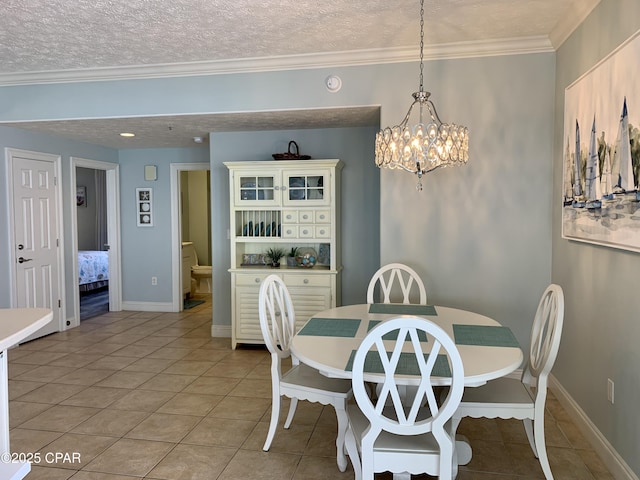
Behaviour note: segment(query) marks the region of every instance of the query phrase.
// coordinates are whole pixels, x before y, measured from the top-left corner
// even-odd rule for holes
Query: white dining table
[[[50,309],[42,308],[5,308],[0,310],[0,478],[8,480],[15,480],[24,478],[30,471],[30,463],[17,454],[26,452],[11,452],[9,442],[9,407],[7,350],[25,339],[52,320],[54,314]]]
[[[520,367],[523,361],[523,353],[511,331],[494,320],[484,315],[460,309],[441,306],[386,304],[359,304],[334,308],[319,312],[307,321],[294,337],[291,344],[291,351],[302,362],[320,371],[324,376],[351,379],[350,361],[366,334],[376,323],[404,315],[414,315],[431,320],[445,330],[455,342],[463,362],[465,378],[465,388],[483,385],[488,381],[508,375]],[[471,449],[465,437],[456,436],[456,449],[458,465],[466,465],[471,459]],[[382,374],[365,374],[366,380],[383,382]],[[432,377],[433,384],[447,385],[451,379]],[[404,381],[408,386],[416,382],[416,378],[406,374]],[[395,474],[394,478],[405,478]]]

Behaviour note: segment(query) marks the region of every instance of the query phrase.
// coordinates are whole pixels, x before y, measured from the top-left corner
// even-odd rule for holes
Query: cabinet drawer
[[[315,226],[314,229],[315,234],[315,238],[330,238],[330,234],[331,230],[329,225],[325,225],[327,226]]]
[[[282,230],[282,238],[289,239],[294,238],[298,238],[298,226],[292,225],[283,225]]]
[[[299,211],[298,213],[298,217],[299,223],[313,223],[314,221],[314,212],[312,211]]]
[[[330,223],[331,219],[331,216],[329,210],[317,210],[315,213],[315,223]]]
[[[298,223],[298,217],[299,219],[298,213],[300,213],[296,210],[284,210],[283,213],[283,221],[286,223]]]
[[[301,238],[313,238],[314,234],[314,229],[316,228],[312,225],[302,225],[298,227],[298,237]]]
[[[267,274],[256,273],[258,274],[248,274],[236,275],[236,279],[235,281],[236,285],[251,286],[259,286],[262,281],[269,275]]]
[[[331,286],[331,279],[329,275],[303,274],[284,274],[283,279],[287,287],[327,287]]]

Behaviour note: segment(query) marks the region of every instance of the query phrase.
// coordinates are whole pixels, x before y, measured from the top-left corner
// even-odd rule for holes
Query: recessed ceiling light
[[[133,133],[123,132],[119,134],[121,135],[119,136],[126,137],[135,137],[135,134]]]

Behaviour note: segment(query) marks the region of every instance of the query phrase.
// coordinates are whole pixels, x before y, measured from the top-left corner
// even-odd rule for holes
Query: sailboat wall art
[[[586,242],[640,252],[640,91],[636,80],[640,75],[640,30],[565,90],[563,157],[562,236],[566,239]]]

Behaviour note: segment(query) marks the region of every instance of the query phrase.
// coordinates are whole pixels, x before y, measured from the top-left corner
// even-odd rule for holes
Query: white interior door
[[[29,152],[9,151],[12,174],[13,232],[14,248],[14,290],[15,308],[50,308],[54,313],[53,320],[27,339],[32,339],[60,330],[62,312],[61,299],[61,267],[59,223],[59,191],[56,178],[57,164],[60,157]]]

